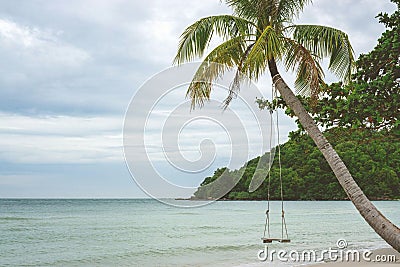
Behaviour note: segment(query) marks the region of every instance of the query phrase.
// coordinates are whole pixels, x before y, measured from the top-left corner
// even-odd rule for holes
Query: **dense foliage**
[[[321,126],[328,128],[339,126],[349,128],[367,128],[379,130],[391,129],[395,128],[400,129],[400,53],[400,0],[392,0],[397,6],[397,11],[390,15],[385,13],[377,15],[379,22],[385,25],[386,30],[379,39],[375,48],[369,53],[360,56],[357,62],[357,71],[349,85],[344,85],[340,83],[335,83],[328,86],[321,86],[321,93],[318,100],[313,102],[308,98],[299,96],[302,103],[313,116],[314,120]],[[280,107],[286,109],[287,114],[293,117],[294,115],[292,111],[288,109],[282,99],[277,99],[279,100],[271,104],[266,101],[259,101],[261,106]],[[300,131],[303,128],[299,125]]]
[[[400,96],[399,92],[400,88],[400,0],[392,0],[397,6],[397,11],[390,15],[386,14],[378,14],[379,22],[385,24],[386,30],[378,41],[377,45],[370,53],[360,56],[357,62],[357,71],[353,78],[353,83],[347,86],[343,86],[340,84],[334,84],[328,87],[326,93],[320,102],[315,112],[319,121],[326,126],[331,126],[335,125],[354,128],[365,127],[377,129],[391,128],[400,126]]]
[[[400,135],[393,132],[385,133],[364,129],[355,130],[340,128],[334,128],[325,133],[327,137],[348,167],[354,178],[368,197],[372,199],[400,199]],[[306,135],[301,135],[285,143],[281,148],[284,197],[291,200],[336,200],[347,199],[345,194],[324,158],[311,139]],[[234,181],[241,180],[224,198],[234,200],[261,200],[267,198],[267,179],[256,192],[249,193],[248,188],[258,162],[259,157],[248,162],[242,178],[240,179],[238,170],[230,170],[224,173],[226,168],[218,169],[212,177],[207,177],[195,193],[195,198],[206,199],[215,195],[210,190],[215,187],[203,187],[220,177],[223,172],[225,178]],[[279,170],[276,158],[271,168],[271,184],[270,191],[272,199],[280,199],[280,193]]]

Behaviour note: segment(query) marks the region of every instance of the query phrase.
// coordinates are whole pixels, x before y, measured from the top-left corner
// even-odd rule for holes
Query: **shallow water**
[[[14,200],[2,199],[0,203],[0,266],[182,266],[245,266],[259,263],[257,253],[263,246],[260,239],[264,228],[266,202],[218,202],[199,208],[177,208],[165,205],[153,200],[35,200],[28,199]],[[373,249],[387,246],[383,240],[365,223],[350,202],[286,202],[286,217],[289,235],[292,240],[291,244],[274,244],[271,248],[288,250],[327,249],[335,246],[338,239],[343,238],[348,242],[349,248],[362,249]],[[374,202],[381,211],[395,223],[400,225],[400,201]],[[275,236],[280,237],[280,202],[273,202],[271,211],[272,222],[271,229]]]

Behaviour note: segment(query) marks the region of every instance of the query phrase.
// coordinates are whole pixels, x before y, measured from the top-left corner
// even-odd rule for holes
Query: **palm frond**
[[[243,64],[242,72],[251,79],[257,80],[265,71],[269,60],[274,59],[279,61],[282,57],[284,50],[282,36],[277,33],[272,26],[267,26],[264,30],[262,34],[257,39],[257,40],[252,48]]]
[[[202,56],[207,48],[214,34],[215,34],[225,39],[233,38],[239,36],[247,36],[251,34],[256,30],[256,26],[251,22],[245,19],[230,15],[222,15],[218,16],[212,16],[201,19],[188,27],[185,30],[181,36],[177,54],[173,62],[178,65],[192,60]]]
[[[260,16],[263,12],[262,6],[267,1],[263,0],[225,0],[226,4],[232,8],[233,8],[234,14],[238,16],[238,17],[242,17],[252,21],[254,22],[258,21],[261,16]]]
[[[243,64],[246,59],[247,59],[248,55],[255,43],[251,43],[247,48],[242,57],[242,58],[237,67],[236,73],[234,79],[231,84],[229,88],[229,92],[228,95],[225,100],[224,99],[223,106],[224,110],[226,110],[233,99],[237,97],[237,95],[240,90],[240,86],[242,81],[245,77],[242,72]]]
[[[315,99],[319,93],[320,89],[320,84],[323,83],[324,74],[322,69],[319,63],[319,58],[314,55],[307,49],[299,43],[289,38],[285,38],[285,48],[284,63],[287,71],[291,70],[296,72],[296,78],[295,85],[297,93],[303,96],[311,96],[312,99]]]
[[[277,14],[278,16],[277,21],[282,22],[292,22],[294,18],[297,18],[300,12],[302,12],[306,5],[311,4],[313,0],[280,0],[279,2]]]
[[[200,65],[196,72],[187,92],[186,96],[192,100],[191,107],[193,109],[197,106],[202,107],[205,101],[209,99],[213,84],[220,77],[228,70],[230,70],[239,65],[246,49],[246,36],[238,36],[223,43],[210,52],[209,54]]]
[[[235,15],[239,17],[249,19],[253,21],[259,11],[257,9],[257,4],[254,3],[254,1],[246,0],[226,0],[225,2],[228,6],[232,8]]]
[[[312,0],[225,0],[227,5],[233,8],[235,15],[242,17],[257,23],[257,24],[261,29],[269,25],[273,25],[275,29],[276,28],[282,28],[282,23],[292,23],[293,19],[297,18],[300,12],[304,9],[306,5],[312,3]]]
[[[348,35],[340,30],[329,27],[316,25],[294,25],[293,38],[312,53],[322,58],[328,57],[330,59],[329,66],[329,70],[333,72],[336,76],[345,82],[349,82],[351,79],[351,75],[355,65],[354,52],[349,40]]]

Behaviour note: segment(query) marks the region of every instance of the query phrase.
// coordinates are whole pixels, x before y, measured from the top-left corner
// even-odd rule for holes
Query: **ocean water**
[[[264,247],[261,243],[265,219],[266,202],[218,202],[199,208],[176,208],[151,200],[34,200],[28,199],[12,200],[2,199],[0,203],[0,266],[268,266],[257,259],[257,252]],[[286,244],[273,244],[271,248],[288,250],[327,249],[336,245],[336,241],[341,238],[347,241],[349,248],[368,249],[387,247],[385,243],[362,219],[350,202],[285,202],[287,226],[292,243]],[[400,225],[400,201],[374,202],[378,208],[396,224]],[[278,238],[280,234],[280,223],[279,202],[273,202],[271,212],[272,221],[271,230]]]

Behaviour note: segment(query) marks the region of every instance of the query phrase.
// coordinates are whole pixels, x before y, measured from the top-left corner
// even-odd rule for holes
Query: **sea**
[[[257,254],[265,248],[261,240],[264,231],[267,203],[263,201],[219,201],[197,208],[180,208],[164,204],[152,199],[0,199],[0,266],[271,266],[270,263],[260,261]],[[277,250],[321,250],[336,247],[338,239],[345,243],[348,249],[370,250],[389,247],[365,222],[350,202],[344,201],[285,201],[285,215],[290,243],[273,243],[267,248]],[[393,223],[400,225],[400,201],[373,202]],[[270,229],[271,237],[281,237],[281,202],[272,202],[270,210]],[[286,266],[290,263],[274,262],[274,266]]]

